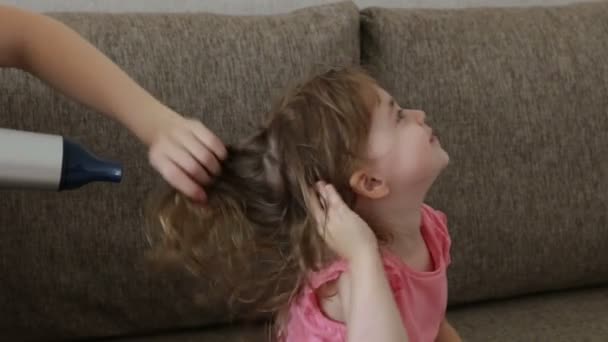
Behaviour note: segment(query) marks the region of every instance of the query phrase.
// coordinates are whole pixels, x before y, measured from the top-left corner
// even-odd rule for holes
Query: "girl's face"
[[[403,109],[397,103],[384,89],[378,88],[379,102],[372,114],[371,124],[367,155],[369,162],[369,172],[371,176],[381,179],[390,190],[390,192],[399,192],[423,185],[430,185],[449,161],[449,157],[430,127],[425,122],[425,112],[418,110]]]

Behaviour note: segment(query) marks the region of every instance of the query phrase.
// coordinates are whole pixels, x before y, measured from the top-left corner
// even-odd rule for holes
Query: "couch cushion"
[[[594,289],[532,296],[521,298],[453,308],[448,311],[448,319],[466,342],[510,342],[545,341],[568,342],[573,341],[604,342],[608,333],[608,288]],[[267,341],[265,324],[256,325],[232,325],[196,330],[174,332],[145,336],[120,338],[112,341],[121,342],[174,342],[219,341],[234,342],[238,341],[257,342]]]
[[[0,330],[0,340],[54,339],[110,335],[209,324],[227,319],[221,291],[214,306],[198,308],[192,303],[193,280],[186,276],[156,275],[147,268],[143,253],[148,248],[142,214],[147,197],[160,178],[148,165],[146,149],[124,129],[104,117],[66,99],[31,77],[13,70],[1,70],[0,75],[0,126],[10,128],[62,134],[77,141],[103,157],[123,161],[125,168],[124,181],[121,185],[93,184],[74,192],[53,193],[2,191],[0,205]],[[205,13],[173,14],[116,14],[56,13],[52,15],[79,32],[106,53],[146,88],[166,103],[185,115],[198,117],[227,142],[232,142],[252,128],[248,121],[256,121],[271,105],[270,98],[294,79],[304,76],[314,64],[357,64],[359,60],[359,17],[357,7],[349,1],[272,16],[248,16],[238,17]]]
[[[580,341],[595,342],[605,342],[608,335],[608,287],[596,289],[534,296],[514,300],[500,301],[451,310],[448,314],[448,318],[458,331],[465,342],[484,342],[488,341],[503,342],[545,341],[560,342]]]
[[[442,144],[451,156],[451,164],[431,191],[428,202],[447,213],[453,240],[453,263],[449,274],[451,303],[455,304],[545,290],[560,289],[608,282],[608,131],[608,2],[542,8],[486,8],[455,10],[420,10],[369,8],[362,13],[362,62],[369,66],[380,81],[399,101],[402,106],[425,109],[431,125],[439,131]]]
[[[266,342],[270,341],[268,337],[268,325],[263,323],[256,324],[233,324],[215,327],[185,329],[180,331],[164,332],[152,335],[138,336],[130,336],[120,337],[110,341],[117,342],[214,342]]]

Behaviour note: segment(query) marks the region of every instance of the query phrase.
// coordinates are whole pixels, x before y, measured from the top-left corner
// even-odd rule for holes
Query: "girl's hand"
[[[340,196],[332,185],[322,182],[318,182],[315,187],[320,197],[320,203],[314,191],[311,194],[312,210],[318,224],[319,232],[331,249],[340,256],[345,259],[351,261],[358,256],[367,255],[369,251],[377,253],[377,240],[373,232],[366,222],[350,209],[343,201]]]
[[[221,140],[210,131],[207,127],[197,120],[185,118],[173,112],[168,115],[164,115],[151,120],[152,132],[149,143],[149,160],[151,164],[163,177],[174,188],[192,199],[205,202],[207,197],[203,187],[211,182],[213,177],[219,175],[221,171],[221,161],[225,159],[227,152]]]

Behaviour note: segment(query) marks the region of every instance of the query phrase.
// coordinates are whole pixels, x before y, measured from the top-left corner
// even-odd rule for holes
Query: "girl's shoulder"
[[[308,282],[290,306],[290,324],[288,328],[292,334],[314,335],[329,336],[325,341],[343,340],[346,333],[344,310],[344,299],[350,297],[350,282],[349,265],[345,260],[339,259],[329,263],[319,270],[309,273]],[[386,274],[393,292],[402,288],[402,279],[400,272],[399,265],[395,263],[394,257],[390,257],[387,252],[380,250]]]
[[[445,226],[447,229],[447,215],[442,211],[434,208],[427,204],[422,204],[422,215],[423,223],[430,223],[441,226]]]
[[[451,242],[447,226],[447,217],[442,211],[435,209],[427,204],[423,204],[422,209],[422,223],[425,228],[439,238],[441,244],[449,250]],[[332,283],[339,279],[342,274],[348,270],[348,263],[342,259],[337,259],[329,263],[319,270],[309,273],[307,278],[308,282],[308,287],[314,290],[318,289],[329,283]],[[380,251],[385,269],[390,278],[393,273],[397,274],[401,265],[388,250],[382,249]]]
[[[431,235],[437,250],[441,253],[441,258],[445,259],[447,265],[451,264],[451,259],[450,252],[452,243],[448,227],[447,215],[441,211],[433,208],[427,204],[423,204],[422,211],[422,224],[425,230]]]
[[[327,284],[331,290],[336,282],[340,279],[343,274],[348,272],[349,266],[348,262],[343,259],[338,259],[328,264],[320,270],[310,273],[308,279],[308,287],[312,290],[318,290],[320,289],[325,292],[328,289]],[[391,253],[387,248],[380,248],[378,252],[379,252],[383,263],[384,269],[388,277],[389,281],[393,285],[399,281],[401,264],[396,256]]]
[[[348,264],[345,260],[341,259],[337,259],[329,263],[319,270],[318,271],[310,272],[309,277],[308,275],[309,286],[314,289],[318,289],[327,284],[335,281],[340,278],[340,275],[348,270]]]
[[[434,232],[444,238],[449,240],[450,236],[448,228],[448,220],[446,214],[440,210],[435,209],[427,204],[423,204],[422,209],[422,225],[427,229]]]

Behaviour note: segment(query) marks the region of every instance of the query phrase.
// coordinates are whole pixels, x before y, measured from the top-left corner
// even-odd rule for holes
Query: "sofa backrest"
[[[123,184],[92,184],[73,192],[57,193],[3,191],[0,195],[0,314],[0,340],[23,341],[30,339],[44,340],[137,333],[222,322],[227,316],[220,288],[217,306],[198,308],[193,303],[193,280],[184,275],[155,274],[147,265],[143,254],[148,248],[143,213],[148,196],[159,184],[157,175],[148,165],[146,149],[121,126],[63,97],[32,77],[14,70],[1,70],[0,75],[0,126],[10,128],[65,135],[87,147],[98,155],[123,162],[125,167]],[[113,14],[57,13],[52,15],[76,30],[107,54],[155,96],[182,114],[199,118],[228,143],[248,133],[270,107],[271,101],[279,89],[309,73],[314,64],[359,64],[359,19],[357,7],[349,1],[275,16],[237,17],[202,13],[182,14]]]
[[[447,10],[365,9],[362,14],[362,62],[369,67],[384,86],[403,106],[424,109],[432,126],[438,130],[443,145],[451,156],[451,164],[432,190],[428,200],[430,204],[446,212],[453,241],[453,265],[450,271],[450,303],[455,304],[538,292],[604,284],[608,281],[608,151],[608,2],[599,2],[558,7]]]
[[[2,3],[24,6],[33,10],[42,11],[69,11],[80,12],[85,11],[108,12],[160,12],[165,13],[191,11],[201,11],[225,14],[238,15],[279,14],[297,9],[325,4],[333,1],[321,0],[233,0],[227,1],[207,0],[172,2],[161,0],[100,1],[90,2],[67,0],[46,1],[42,0],[6,0]],[[359,8],[376,7],[405,8],[462,8],[483,6],[492,7],[519,6],[550,6],[589,1],[587,0],[353,0]]]
[[[449,271],[451,304],[458,304],[552,290],[608,283],[608,235],[606,216],[608,205],[608,135],[608,66],[604,61],[608,51],[608,3],[574,5],[565,7],[426,10],[369,8],[360,12],[351,1],[274,16],[237,17],[204,13],[178,14],[129,14],[57,13],[53,15],[85,36],[155,95],[181,113],[199,118],[229,144],[248,132],[283,86],[307,73],[316,64],[357,64],[361,60],[404,107],[423,108],[451,156],[451,164],[432,190],[428,203],[447,213],[453,240],[453,264]],[[217,301],[208,307],[196,307],[191,296],[197,281],[184,274],[156,274],[148,268],[143,254],[148,248],[142,211],[149,196],[160,182],[147,163],[145,149],[122,127],[52,91],[29,75],[12,70],[1,70],[0,79],[1,127],[61,134],[78,141],[96,153],[125,163],[125,177],[122,185],[92,184],[77,191],[62,193],[2,192],[0,203],[0,315],[0,339],[20,341],[145,333],[226,322],[228,317],[221,288],[217,288]]]

